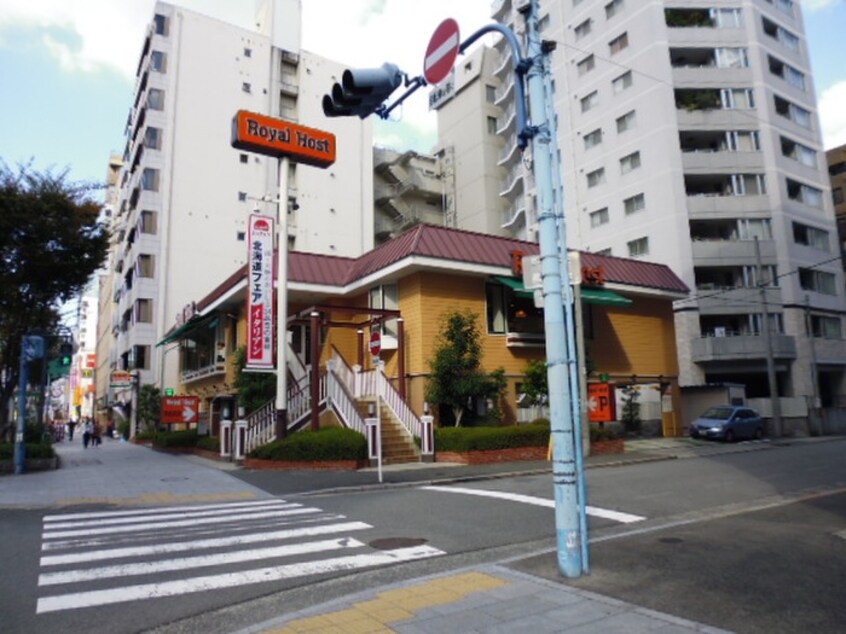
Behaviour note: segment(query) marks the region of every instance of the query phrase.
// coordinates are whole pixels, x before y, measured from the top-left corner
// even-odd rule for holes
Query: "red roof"
[[[288,254],[288,277],[291,282],[329,286],[345,286],[402,260],[413,256],[456,262],[511,268],[511,251],[522,251],[524,255],[539,255],[539,244],[515,239],[430,225],[420,224],[358,258],[352,258],[292,251]],[[687,294],[689,288],[665,265],[586,252],[581,252],[582,263],[586,266],[603,268],[605,282],[611,283]],[[244,265],[197,304],[201,310],[223,295],[246,276],[247,269]]]

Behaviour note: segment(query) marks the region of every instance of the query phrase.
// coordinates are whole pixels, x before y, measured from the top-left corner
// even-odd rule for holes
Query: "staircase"
[[[380,409],[382,450],[382,464],[384,465],[420,462],[420,453],[416,445],[402,424],[385,403],[381,401]],[[363,419],[369,416],[369,408],[375,401],[374,397],[356,399],[356,406]]]

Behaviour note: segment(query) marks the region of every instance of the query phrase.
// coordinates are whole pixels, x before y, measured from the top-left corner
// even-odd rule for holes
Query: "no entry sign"
[[[430,40],[424,59],[424,77],[429,84],[436,84],[441,82],[449,75],[459,51],[460,43],[459,26],[453,18],[447,18],[437,27]]]
[[[378,331],[372,333],[370,339],[370,351],[373,356],[378,356],[381,351],[381,336]]]

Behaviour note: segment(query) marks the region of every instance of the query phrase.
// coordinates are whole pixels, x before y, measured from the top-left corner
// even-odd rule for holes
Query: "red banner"
[[[253,369],[273,369],[273,327],[274,319],[273,290],[273,241],[274,221],[272,217],[253,214],[249,216],[248,247],[248,273],[249,277],[248,300],[247,356],[246,367]]]

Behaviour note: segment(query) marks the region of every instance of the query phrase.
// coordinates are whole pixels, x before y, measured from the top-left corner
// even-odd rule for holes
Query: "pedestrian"
[[[84,448],[87,448],[89,443],[91,441],[93,433],[93,424],[89,419],[84,423],[83,432],[83,442]]]
[[[67,424],[68,430],[68,440],[72,442],[73,438],[74,429],[76,425],[76,421],[70,420],[69,420]]]
[[[93,422],[92,439],[92,446],[96,447],[101,444],[101,432],[99,424]]]

